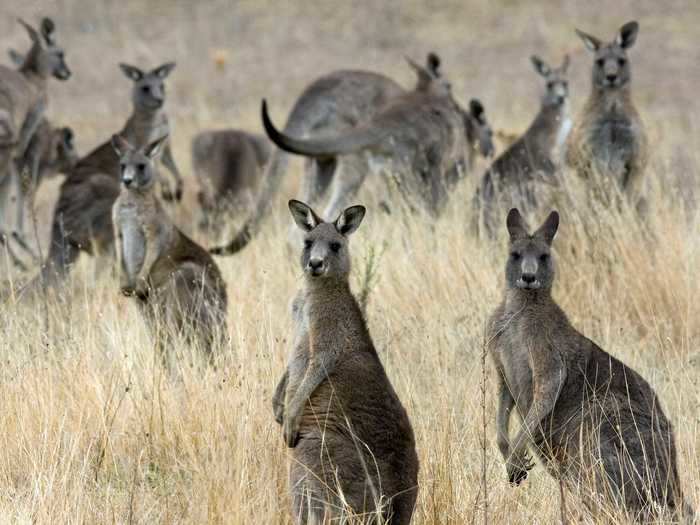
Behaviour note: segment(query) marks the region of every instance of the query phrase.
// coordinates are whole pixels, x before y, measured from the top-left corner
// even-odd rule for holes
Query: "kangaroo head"
[[[478,99],[471,99],[469,105],[469,111],[462,111],[466,130],[466,135],[468,143],[473,150],[478,150],[481,155],[487,158],[492,156],[495,150],[492,138],[493,132],[491,127],[486,118],[484,107]]]
[[[447,96],[451,95],[451,85],[442,74],[440,70],[441,60],[437,54],[432,52],[427,55],[425,66],[420,65],[407,56],[406,59],[408,63],[417,75],[417,81],[415,91]]]
[[[168,135],[165,135],[143,148],[136,148],[119,135],[112,136],[112,145],[119,158],[121,181],[126,188],[135,190],[141,192],[146,192],[152,189],[154,185],[156,177],[156,172],[155,161],[162,152],[163,147],[168,139]]]
[[[536,72],[545,78],[546,84],[546,89],[542,101],[542,107],[559,107],[565,104],[569,94],[568,85],[567,73],[570,60],[568,55],[565,55],[562,64],[559,68],[552,68],[539,57],[532,55],[531,60]]]
[[[594,53],[594,59],[592,80],[594,86],[603,89],[616,89],[628,85],[630,81],[630,67],[626,51],[633,46],[636,40],[640,25],[635,21],[631,21],[621,27],[616,37],[612,42],[604,43],[599,39],[576,29],[577,33],[589,50]]]
[[[74,131],[69,127],[65,127],[52,130],[50,156],[50,162],[58,173],[66,173],[74,166],[78,159],[78,154],[75,147],[74,140]]]
[[[44,77],[53,76],[60,80],[66,80],[71,77],[71,72],[65,61],[65,55],[63,49],[57,45],[55,38],[55,25],[51,18],[45,17],[41,23],[41,30],[39,31],[23,20],[19,18],[19,23],[25,28],[33,43],[32,47],[27,56],[20,65],[24,67],[30,64],[38,74]],[[20,55],[14,52],[13,57],[13,61],[17,61]]]
[[[124,63],[119,64],[124,74],[134,82],[132,90],[132,101],[135,108],[145,110],[156,110],[161,108],[165,102],[165,85],[164,81],[176,65],[173,61],[157,67],[149,72],[145,72],[138,68]]]
[[[308,278],[315,279],[327,278],[346,279],[350,271],[350,257],[348,249],[348,236],[357,230],[366,212],[365,207],[358,205],[350,207],[343,211],[333,223],[323,221],[307,204],[296,200],[289,200],[289,208],[295,222],[304,233],[303,240],[303,250],[301,256],[301,266]]]
[[[541,227],[532,234],[529,233],[527,226],[518,209],[510,209],[507,218],[507,227],[510,238],[510,253],[506,267],[506,279],[508,288],[526,290],[551,289],[554,277],[554,266],[551,255],[551,246],[559,225],[559,215],[556,211],[552,211]]]

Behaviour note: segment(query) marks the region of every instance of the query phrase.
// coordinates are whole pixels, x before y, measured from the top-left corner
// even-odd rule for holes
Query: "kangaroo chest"
[[[141,116],[137,114],[131,117],[128,121],[124,132],[127,138],[134,146],[141,147],[151,143],[169,133],[169,125],[165,114],[159,114],[155,116]]]
[[[137,204],[128,202],[119,208],[119,217],[120,229],[122,237],[122,256],[124,269],[129,277],[134,278],[138,273],[143,265],[145,254],[145,237],[139,215]]]

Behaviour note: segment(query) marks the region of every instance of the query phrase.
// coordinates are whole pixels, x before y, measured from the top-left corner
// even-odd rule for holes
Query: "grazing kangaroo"
[[[592,77],[592,91],[569,137],[566,156],[567,164],[576,170],[582,177],[589,178],[591,173],[602,176],[602,182],[612,181],[619,190],[629,198],[633,205],[642,206],[641,195],[642,177],[647,160],[647,139],[643,123],[632,100],[631,89],[631,70],[627,53],[636,41],[639,25],[634,21],[623,25],[614,41],[606,43],[577,29],[577,33],[589,50],[594,53]]]
[[[231,207],[245,209],[249,209],[255,199],[261,176],[261,172],[271,153],[271,144],[265,137],[233,129],[214,131],[207,131],[197,134],[192,142],[192,161],[194,174],[199,180],[200,189],[198,196],[201,212],[200,228],[205,229],[212,226],[218,231],[223,213]]]
[[[77,162],[62,185],[54,212],[48,258],[41,269],[48,282],[53,284],[66,276],[71,266],[82,252],[92,255],[111,253],[113,248],[112,208],[120,190],[120,161],[111,144],[108,140]],[[126,64],[119,65],[125,75],[134,82],[132,93],[133,111],[119,135],[136,148],[143,147],[170,132],[164,108],[165,93],[164,80],[175,67],[175,63],[166,63],[147,73]],[[165,144],[161,160],[172,172],[177,182],[174,196],[169,189],[163,187],[163,198],[168,200],[181,197],[182,185],[181,178],[170,153],[170,146]]]
[[[545,90],[541,100],[540,110],[526,132],[498,157],[484,175],[475,199],[475,212],[482,212],[481,220],[485,229],[490,235],[494,235],[496,217],[498,208],[523,207],[527,209],[534,209],[538,206],[537,191],[538,184],[552,184],[557,165],[556,153],[561,150],[571,128],[572,123],[569,115],[567,70],[569,65],[568,54],[559,68],[552,68],[537,56],[530,57],[536,72],[545,79]]]
[[[673,430],[652,387],[637,373],[578,332],[551,296],[555,268],[550,248],[558,228],[559,216],[553,211],[542,226],[531,236],[518,209],[512,209],[506,217],[511,249],[506,266],[506,288],[503,301],[490,318],[486,335],[488,347],[498,374],[497,442],[511,483],[519,484],[533,465],[528,456],[528,445],[535,450],[551,475],[572,487],[582,488],[584,502],[592,511],[600,506],[601,498],[609,504],[620,506],[636,519],[648,518],[661,508],[692,515],[692,510],[683,501],[676,463],[676,450]],[[520,430],[513,440],[509,435],[509,420],[513,408],[522,421]]]
[[[343,517],[346,510],[361,516],[362,522],[378,522],[397,525],[410,523],[417,495],[418,460],[413,432],[409,419],[388,378],[375,349],[361,311],[349,287],[350,260],[348,238],[359,226],[365,214],[365,207],[355,205],[342,211],[335,222],[325,222],[306,204],[293,200],[288,203],[294,220],[304,233],[301,264],[305,277],[305,286],[294,301],[293,313],[296,323],[296,334],[287,369],[275,392],[273,403],[276,420],[282,424],[285,442],[292,450],[293,460],[290,472],[290,483],[296,524],[322,523]]]
[[[293,107],[283,131],[287,135],[297,137],[330,136],[355,127],[369,119],[397,97],[405,95],[406,91],[392,80],[383,75],[364,71],[337,71],[318,79],[306,88]],[[243,249],[257,232],[268,211],[275,194],[281,186],[281,179],[285,172],[289,156],[285,151],[275,148],[267,165],[252,215],[226,246],[214,248],[211,252],[222,255],[233,254]],[[306,162],[306,173],[302,181],[301,194],[304,201],[314,205],[324,198],[335,179],[340,165],[338,156],[329,155],[322,157],[307,157]],[[463,114],[471,144],[479,144],[478,149],[488,155],[492,148],[490,129],[485,119],[482,105],[476,101],[472,107],[475,111]],[[431,52],[427,57],[425,69],[434,78],[440,77],[440,58]],[[415,88],[421,90],[429,77],[420,75]],[[469,151],[469,167],[472,163],[476,149],[472,147]],[[451,180],[457,180],[458,172],[451,175]]]
[[[121,268],[121,292],[138,299],[147,321],[156,337],[160,335],[159,347],[163,348],[176,336],[195,344],[211,357],[213,347],[226,333],[226,318],[227,298],[226,287],[220,272],[210,254],[181,232],[168,217],[155,194],[156,160],[163,150],[168,137],[167,134],[144,148],[135,148],[120,136],[114,136],[112,143],[120,159],[121,178],[123,187],[113,209],[113,220],[118,260]]]
[[[10,223],[7,216],[8,202],[13,183],[19,186],[19,175],[14,164],[17,159],[22,159],[41,122],[48,104],[48,79],[52,76],[60,80],[67,80],[71,74],[66,64],[63,49],[56,44],[55,35],[55,23],[49,18],[42,18],[40,32],[22,20],[18,21],[27,30],[33,45],[17,71],[0,64],[0,239],[5,242],[7,232],[3,231],[6,224]],[[21,236],[21,232],[15,231],[17,237]]]

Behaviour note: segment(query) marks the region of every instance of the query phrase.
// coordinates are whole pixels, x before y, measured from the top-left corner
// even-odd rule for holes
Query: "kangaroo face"
[[[142,192],[146,192],[152,189],[154,185],[156,176],[155,169],[155,161],[162,151],[163,146],[168,137],[167,135],[150,144],[144,148],[135,148],[119,135],[115,135],[112,139],[112,145],[119,158],[120,166],[120,173],[121,181],[125,188]]]
[[[62,48],[56,44],[55,37],[55,25],[51,18],[44,18],[41,24],[41,28],[40,32],[36,31],[33,27],[21,20],[20,21],[27,31],[35,46],[29,54],[33,54],[36,61],[36,67],[39,73],[48,76],[53,76],[60,80],[66,80],[71,77],[71,72],[66,63],[65,58],[65,54]]]
[[[463,116],[465,124],[467,140],[470,146],[474,150],[478,150],[481,155],[486,158],[493,156],[495,150],[493,142],[493,132],[491,127],[487,120],[483,106],[478,99],[472,99],[469,104],[469,112],[463,112]]]
[[[531,57],[532,62],[537,73],[546,79],[546,89],[542,99],[542,103],[543,107],[559,107],[565,104],[569,96],[569,92],[567,74],[569,63],[569,57],[566,55],[560,68],[553,68],[546,64],[543,60],[536,56]]]
[[[626,51],[635,43],[639,28],[638,22],[632,21],[621,27],[615,40],[609,43],[604,43],[599,39],[578,30],[577,33],[588,49],[594,53],[594,60],[592,76],[593,85],[602,89],[616,89],[627,85],[630,80],[630,67]]]
[[[132,101],[136,109],[149,110],[156,110],[162,108],[165,102],[165,79],[175,67],[175,63],[171,62],[162,65],[149,72],[144,72],[138,68],[127,64],[120,64],[120,67],[126,76],[131,79],[134,83],[132,90]]]
[[[509,288],[525,290],[551,289],[554,277],[554,266],[551,255],[551,245],[557,230],[559,221],[559,216],[557,212],[552,212],[543,225],[533,234],[529,233],[522,217],[517,209],[513,209],[508,213],[507,226],[510,237],[510,252],[506,266],[506,281]]]
[[[346,279],[350,271],[350,257],[348,247],[348,236],[358,228],[365,214],[365,208],[361,206],[353,206],[344,210],[334,222],[325,222],[306,204],[292,199],[289,203],[290,211],[296,223],[305,233],[303,239],[303,247],[300,260],[302,269],[307,276],[312,279],[333,278]]]

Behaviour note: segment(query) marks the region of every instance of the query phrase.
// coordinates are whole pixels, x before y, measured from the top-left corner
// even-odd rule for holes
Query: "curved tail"
[[[355,128],[334,137],[315,139],[300,139],[292,137],[278,130],[271,121],[268,113],[266,100],[262,100],[261,114],[264,128],[270,140],[283,150],[294,154],[317,158],[327,158],[359,151],[371,147],[381,140],[386,133],[379,129],[372,127],[363,127]]]

